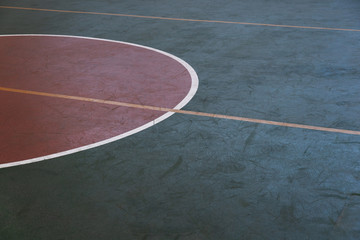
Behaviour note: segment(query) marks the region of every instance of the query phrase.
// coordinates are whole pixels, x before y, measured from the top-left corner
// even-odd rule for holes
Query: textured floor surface
[[[72,239],[176,239],[180,240],[213,239],[360,239],[360,136],[307,130],[180,114],[176,114],[165,121],[134,135],[101,147],[52,160],[11,168],[0,169],[0,239]],[[95,37],[130,42],[163,50],[183,59],[195,69],[199,77],[199,91],[185,109],[195,111],[360,131],[359,93],[360,31],[360,2],[355,0],[299,1],[234,0],[152,1],[79,0],[75,1],[1,0],[0,5],[42,9],[79,11],[83,13],[11,9],[0,7],[0,34],[59,34]],[[85,13],[85,12],[109,13],[178,18],[175,20]],[[322,29],[241,24],[241,22],[328,28]],[[180,19],[193,19],[227,21],[232,23],[185,21]],[[4,139],[0,137],[0,149]]]

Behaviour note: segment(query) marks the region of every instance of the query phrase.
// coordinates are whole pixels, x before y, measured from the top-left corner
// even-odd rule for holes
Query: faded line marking
[[[70,13],[83,14],[104,15],[111,16],[130,17],[137,18],[154,19],[163,20],[180,21],[195,22],[218,23],[228,24],[249,25],[257,26],[274,27],[290,28],[307,29],[322,30],[339,31],[343,31],[360,32],[360,29],[333,28],[329,27],[319,27],[303,26],[287,25],[275,24],[257,23],[241,22],[229,21],[211,20],[193,19],[175,18],[165,17],[151,16],[135,15],[127,14],[113,13],[91,12],[83,11],[61,10],[50,9],[32,8],[21,7],[7,6],[0,6],[0,8],[7,9],[27,10],[36,11],[56,12],[61,13]]]
[[[290,123],[273,121],[257,119],[241,117],[227,115],[207,113],[185,110],[167,108],[152,106],[135,104],[122,102],[105,100],[92,98],[59,94],[42,92],[33,91],[2,87],[0,87],[0,91],[4,91],[9,92],[26,94],[58,98],[73,100],[89,102],[105,104],[126,107],[142,109],[157,111],[177,113],[190,115],[207,117],[240,121],[256,123],[278,126],[285,127],[304,129],[328,132],[340,133],[354,135],[360,135],[360,131],[330,128],[299,124]]]

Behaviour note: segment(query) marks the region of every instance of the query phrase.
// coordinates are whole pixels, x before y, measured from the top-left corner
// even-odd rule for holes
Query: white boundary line
[[[120,41],[98,38],[86,37],[82,36],[64,35],[38,34],[12,34],[10,35],[0,35],[0,37],[13,37],[18,36],[31,37],[63,37],[94,40],[101,41],[119,43],[142,48],[154,51],[167,56],[178,62],[184,66],[190,74],[192,82],[191,87],[187,95],[179,104],[174,107],[174,109],[180,109],[184,107],[193,97],[196,93],[198,88],[199,82],[198,77],[195,71],[188,63],[181,59],[169,53],[153,48],[137,44]],[[110,143],[134,134],[153,126],[158,123],[164,120],[174,114],[174,112],[167,112],[161,116],[139,127],[114,137],[95,143],[65,151],[40,157],[10,163],[0,164],[0,169],[10,167],[33,163],[55,158],[86,150]]]

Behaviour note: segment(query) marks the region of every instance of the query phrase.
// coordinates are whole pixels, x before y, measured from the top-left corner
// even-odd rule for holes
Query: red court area
[[[181,60],[169,54],[153,49],[128,43],[97,39],[67,36],[35,35],[0,36],[0,87],[98,99],[170,108],[180,108],[190,100],[197,88],[197,78],[190,66]],[[32,161],[38,161],[86,149],[119,139],[129,133],[139,131],[148,127],[153,123],[170,115],[164,112],[117,106],[106,104],[43,96],[0,90],[0,166],[15,165]]]

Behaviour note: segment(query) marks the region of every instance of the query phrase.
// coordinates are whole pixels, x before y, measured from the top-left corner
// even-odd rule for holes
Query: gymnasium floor
[[[56,1],[26,0],[0,0],[0,34],[43,34],[80,36],[128,42],[161,50],[186,61],[196,72],[200,82],[196,94],[181,111],[145,130],[102,146],[44,161],[18,166],[0,168],[0,240],[22,239],[26,240],[55,239],[87,240],[94,239],[175,239],[179,240],[214,239],[360,239],[360,2],[356,0],[238,0],[129,1],[101,0]],[[7,140],[0,134],[0,147],[2,151]],[[6,79],[0,79],[0,87],[6,87]],[[0,97],[4,97],[5,92],[0,90]],[[265,125],[257,120],[266,120]]]

